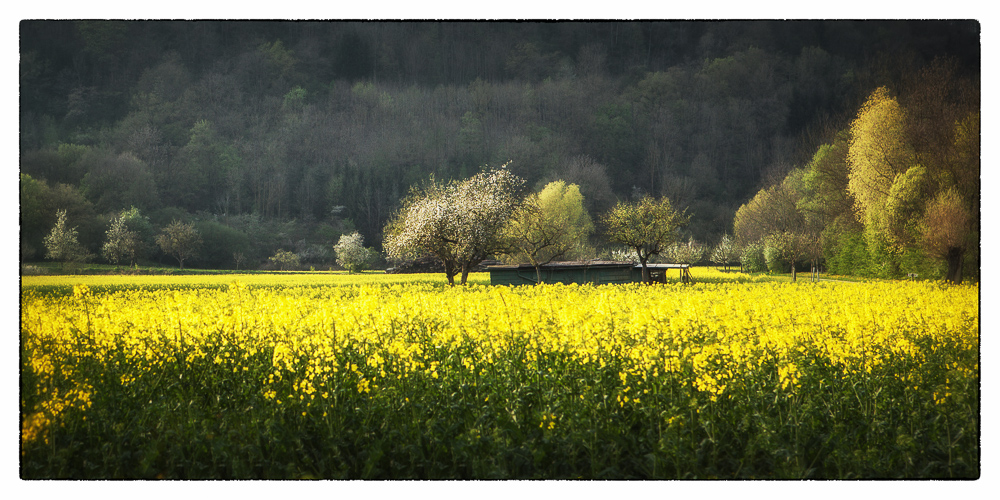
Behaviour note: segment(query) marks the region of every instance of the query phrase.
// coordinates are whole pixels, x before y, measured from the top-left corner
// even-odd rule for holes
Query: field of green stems
[[[921,282],[783,282],[704,270],[694,284],[492,287],[487,274],[473,275],[471,286],[447,287],[443,275],[69,276],[22,276],[20,299],[20,478],[25,479],[714,479],[980,478],[979,287]]]

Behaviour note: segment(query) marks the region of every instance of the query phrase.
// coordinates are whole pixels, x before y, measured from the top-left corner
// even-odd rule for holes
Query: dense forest
[[[592,215],[606,211],[617,201],[644,195],[665,196],[691,216],[683,235],[713,245],[733,229],[738,209],[816,161],[818,150],[838,145],[879,87],[898,94],[911,115],[920,115],[920,103],[936,102],[926,86],[928,75],[964,83],[943,98],[958,102],[955,113],[924,117],[948,119],[949,128],[979,106],[980,34],[978,21],[382,22],[118,21],[22,21],[20,25],[20,133],[21,259],[29,262],[45,258],[43,241],[63,209],[83,245],[96,255],[114,218],[129,210],[147,240],[146,260],[167,262],[152,241],[157,230],[177,220],[195,223],[205,243],[189,263],[193,267],[258,267],[279,249],[294,251],[303,262],[325,267],[333,262],[332,246],[340,235],[358,230],[367,245],[381,248],[384,227],[412,187],[428,180],[468,179],[485,165],[506,164],[534,192],[555,179],[577,184]],[[845,244],[825,242],[827,259],[841,255]],[[863,234],[857,226],[842,234]]]

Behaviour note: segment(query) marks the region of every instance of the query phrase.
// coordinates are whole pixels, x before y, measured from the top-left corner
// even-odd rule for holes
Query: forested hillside
[[[911,89],[935,60],[948,62],[954,76],[978,84],[981,63],[978,21],[450,22],[23,21],[20,25],[20,118],[21,256],[26,262],[44,258],[43,241],[63,209],[85,248],[97,255],[112,221],[128,208],[148,242],[145,259],[166,261],[152,243],[153,234],[174,220],[194,222],[206,244],[188,264],[194,267],[259,266],[279,248],[296,252],[304,263],[332,264],[332,246],[341,234],[359,231],[368,245],[381,248],[383,228],[411,187],[425,181],[468,178],[485,165],[505,164],[535,192],[554,179],[577,184],[592,215],[640,194],[665,196],[691,216],[685,235],[712,245],[733,228],[735,212],[763,188],[778,183],[848,128],[876,88]]]

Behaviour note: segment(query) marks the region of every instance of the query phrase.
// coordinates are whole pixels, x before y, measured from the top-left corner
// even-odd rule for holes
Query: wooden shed
[[[607,261],[576,261],[574,262],[555,262],[541,266],[541,274],[542,282],[547,283],[608,284],[642,282],[642,267],[629,262]],[[518,265],[500,265],[487,267],[493,285],[521,285],[536,284],[538,280],[535,268],[528,263]],[[656,282],[666,282],[668,269],[680,269],[679,278],[686,282],[690,279],[687,264],[649,264],[651,279]]]
[[[685,283],[693,281],[689,271],[690,264],[647,264],[652,282],[661,283],[665,283],[670,279],[669,272],[674,269],[678,270],[677,278],[680,282]],[[636,274],[635,281],[642,282],[642,265],[636,265],[632,270]]]

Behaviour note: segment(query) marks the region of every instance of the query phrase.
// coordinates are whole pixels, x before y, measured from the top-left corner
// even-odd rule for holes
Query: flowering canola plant
[[[972,396],[960,388],[978,385],[979,308],[977,286],[946,287],[930,283],[700,283],[692,286],[662,285],[494,287],[478,285],[453,288],[430,283],[414,283],[266,287],[234,281],[222,288],[148,289],[140,287],[96,294],[85,284],[62,296],[21,290],[22,451],[45,442],[54,428],[83,421],[102,402],[153,399],[166,373],[237,388],[250,400],[318,420],[365,399],[407,405],[431,392],[460,391],[484,405],[505,404],[513,421],[546,432],[568,432],[568,413],[587,407],[618,411],[630,408],[658,416],[664,429],[684,421],[688,398],[695,398],[699,411],[716,402],[766,395],[780,400],[845,380],[894,379],[914,395],[941,405]],[[524,387],[541,387],[546,396],[527,408],[503,400]]]

